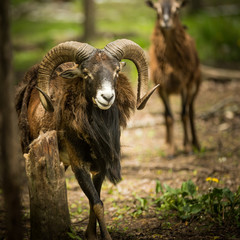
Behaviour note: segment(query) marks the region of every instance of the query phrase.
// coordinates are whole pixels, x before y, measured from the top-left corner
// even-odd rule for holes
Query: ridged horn
[[[40,99],[43,106],[47,111],[53,112],[54,110],[53,106],[49,97],[49,82],[54,71],[57,67],[63,63],[68,62],[74,62],[80,64],[84,60],[88,58],[96,49],[90,45],[86,43],[82,43],[74,41],[68,41],[70,42],[65,42],[58,45],[52,48],[45,56],[41,62],[39,67],[38,74],[38,87]]]
[[[135,65],[137,69],[138,73],[138,78],[137,99],[137,109],[140,110],[144,108],[148,100],[153,93],[159,85],[155,86],[154,88],[149,91],[148,90],[148,64],[143,50],[139,45],[134,42],[130,40],[124,39],[120,39],[110,43],[105,46],[104,50],[109,53],[120,61],[123,59],[128,59],[132,61]]]

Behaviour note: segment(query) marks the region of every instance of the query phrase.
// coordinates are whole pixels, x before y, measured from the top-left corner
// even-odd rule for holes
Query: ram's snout
[[[93,101],[100,109],[105,110],[109,109],[111,107],[115,100],[115,91],[111,83],[112,82],[105,81],[104,82],[101,86],[97,91],[96,93],[96,97],[92,99],[94,100]]]

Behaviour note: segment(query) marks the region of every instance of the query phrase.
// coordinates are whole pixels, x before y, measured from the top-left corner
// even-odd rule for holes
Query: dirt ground
[[[175,116],[175,139],[178,150],[176,158],[166,158],[165,132],[163,114],[163,107],[157,95],[153,95],[146,108],[141,111],[136,111],[129,124],[127,129],[123,130],[121,139],[122,147],[122,174],[123,180],[116,186],[105,181],[102,191],[102,199],[105,205],[106,219],[111,236],[115,240],[132,240],[139,239],[143,240],[162,239],[240,239],[240,230],[230,226],[222,227],[202,223],[195,221],[188,224],[175,217],[162,218],[151,208],[142,215],[134,218],[132,213],[136,210],[137,198],[148,198],[155,194],[156,179],[175,188],[181,186],[182,182],[191,179],[197,186],[199,191],[207,191],[211,184],[205,180],[209,177],[219,178],[219,182],[214,185],[221,188],[228,187],[234,192],[240,184],[240,93],[240,83],[236,81],[220,83],[212,81],[204,81],[195,105],[197,130],[202,149],[200,153],[185,155],[182,150],[182,128],[180,118],[180,100],[179,96],[173,96],[171,100]],[[73,228],[82,239],[88,222],[88,201],[80,189],[70,169],[66,171],[69,206]],[[25,187],[23,199],[25,235],[25,239],[29,239],[29,202],[27,188]],[[4,239],[2,235],[5,227],[1,224],[0,229],[0,239]],[[4,211],[0,204],[0,212]]]

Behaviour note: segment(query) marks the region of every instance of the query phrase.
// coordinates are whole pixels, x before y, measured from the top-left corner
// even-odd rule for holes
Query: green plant
[[[201,200],[203,206],[204,206],[205,210],[205,214],[207,214],[213,221],[218,223],[221,224],[225,222],[226,221],[237,224],[240,228],[240,186],[236,192],[237,193],[234,193],[227,188],[219,189],[221,188],[214,188],[209,191],[209,193],[202,195]]]
[[[67,234],[71,239],[81,240],[83,239],[78,236],[77,235],[76,231],[75,230],[71,228],[69,233],[68,231]]]
[[[199,150],[196,148],[193,149],[195,154],[196,154],[200,157],[204,157],[207,151],[206,147],[205,146],[201,146],[201,148]]]
[[[197,202],[196,193],[197,195],[196,187],[193,182],[190,180],[188,181],[183,183],[180,189],[175,189],[165,184],[163,188],[159,182],[157,183],[156,188],[156,193],[162,192],[162,195],[160,197],[156,198],[155,203],[159,210],[175,210],[177,211],[177,215],[182,219],[186,220],[193,216],[194,215],[198,214],[202,209],[198,201]]]
[[[165,184],[163,188],[159,181],[156,182],[156,198],[154,202],[156,206],[159,211],[167,211],[172,210],[176,211],[177,216],[184,220],[188,220],[192,218],[197,218],[201,216],[202,219],[209,219],[216,223],[221,224],[229,223],[235,224],[240,227],[240,188],[234,193],[227,188],[212,188],[208,193],[200,194],[197,192],[197,188],[195,184],[190,180],[182,183],[181,188],[172,188]]]
[[[132,213],[131,215],[134,217],[137,217],[143,215],[149,208],[149,204],[150,206],[148,199],[146,198],[136,197],[136,207]]]

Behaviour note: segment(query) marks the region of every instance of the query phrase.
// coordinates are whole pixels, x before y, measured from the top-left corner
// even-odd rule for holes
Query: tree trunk
[[[84,41],[88,41],[94,38],[95,34],[95,0],[84,0],[84,12],[85,16],[84,27]]]
[[[2,184],[5,202],[7,217],[7,234],[6,239],[11,240],[21,240],[23,235],[21,223],[22,219],[21,212],[20,187],[24,170],[20,165],[21,162],[18,157],[18,153],[20,152],[20,142],[17,137],[17,125],[16,114],[14,108],[13,80],[12,59],[12,49],[10,35],[9,10],[10,9],[8,0],[1,0],[0,3],[0,137],[0,176]]]
[[[65,181],[64,166],[62,162],[60,164],[56,131],[50,131],[40,135],[30,146],[30,150],[28,154],[25,154],[26,164],[26,169],[28,180],[30,199],[30,208],[31,230],[31,239],[34,240],[57,240],[63,238],[66,233],[70,228],[70,219],[67,200],[67,193]]]
[[[203,5],[202,0],[192,0],[191,3],[191,10],[192,12],[196,12],[202,9]]]

